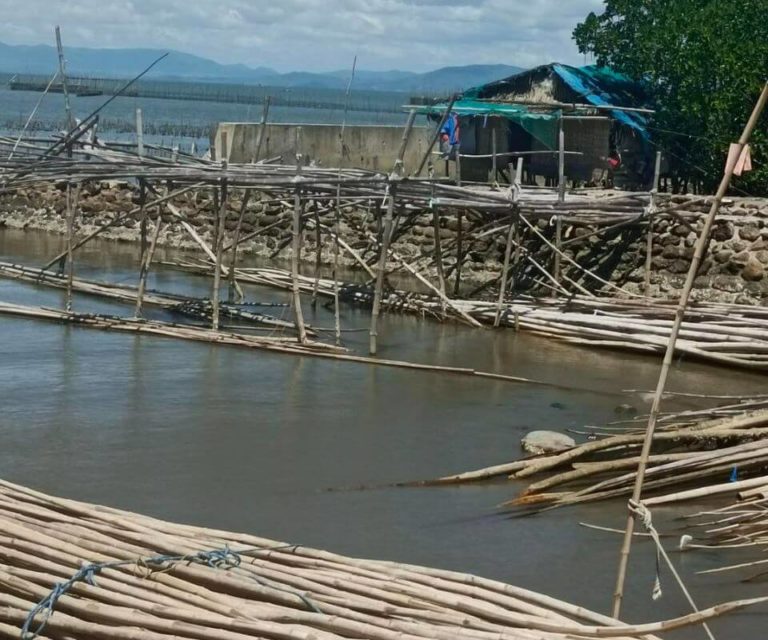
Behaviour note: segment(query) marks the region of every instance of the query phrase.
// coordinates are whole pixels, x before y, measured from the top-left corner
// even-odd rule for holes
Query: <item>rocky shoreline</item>
[[[768,302],[768,200],[739,198],[727,201],[712,233],[711,245],[694,285],[693,299],[754,305]],[[642,293],[644,289],[647,234],[644,225],[629,226],[614,233],[595,234],[589,226],[564,226],[564,254],[629,293]],[[664,299],[676,298],[684,282],[697,236],[708,204],[692,202],[685,208],[685,215],[665,215],[655,219],[650,280],[650,295]],[[66,232],[66,206],[63,186],[51,184],[24,189],[0,197],[0,226],[62,234]],[[239,255],[290,258],[290,218],[282,204],[254,199],[245,208],[241,236],[272,226],[265,232],[240,244]],[[505,234],[489,236],[472,235],[476,224],[469,215],[462,220],[466,260],[462,268],[462,294],[482,288],[476,295],[491,295],[500,272],[504,253]],[[89,183],[82,188],[75,227],[77,236],[83,236],[138,206],[138,191],[132,186],[119,183]],[[435,266],[428,266],[434,249],[434,230],[431,214],[426,213],[407,220],[393,247],[400,257],[412,263],[422,258],[422,269],[436,278]],[[348,213],[341,227],[342,236],[365,260],[375,261],[375,246],[369,239],[379,231],[375,216],[368,207]],[[197,191],[172,200],[207,245],[213,242],[213,203],[209,193]],[[203,253],[180,222],[164,208],[161,213],[164,225],[158,240],[159,246]],[[141,238],[140,215],[129,217],[99,234],[100,238],[121,242],[139,242]],[[606,293],[624,295],[614,287],[602,286],[566,260],[562,262],[562,275],[594,290],[596,285]],[[439,233],[445,250],[456,243],[459,222],[455,216],[441,215]],[[308,265],[317,264],[317,234],[309,225],[305,230],[301,260]],[[539,237],[524,237],[526,249],[549,265],[551,256]],[[239,194],[232,194],[226,227],[227,241],[233,236],[241,203]],[[320,265],[328,265],[333,261],[333,242],[325,233],[320,241]],[[540,233],[551,238],[555,232],[550,220],[538,220]],[[358,264],[348,253],[342,252],[339,263],[347,268]],[[518,282],[530,291],[533,275],[520,272]],[[448,256],[443,260],[449,273],[456,257]],[[685,196],[666,196],[671,199],[684,200]]]

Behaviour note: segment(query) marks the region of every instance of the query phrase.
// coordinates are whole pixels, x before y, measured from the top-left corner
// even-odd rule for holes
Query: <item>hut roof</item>
[[[562,115],[564,109],[579,111],[590,107],[601,110],[647,139],[647,114],[607,108],[613,106],[623,108],[645,108],[648,104],[648,97],[643,85],[610,68],[594,66],[574,67],[557,63],[553,63],[531,69],[497,81],[469,89],[454,104],[453,110],[459,115],[502,116],[516,122],[545,143],[553,142],[555,121]],[[422,107],[419,112],[433,115],[443,112],[448,105],[444,103]]]

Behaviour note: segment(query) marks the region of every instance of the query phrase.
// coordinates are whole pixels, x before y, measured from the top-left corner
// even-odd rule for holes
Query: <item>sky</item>
[[[265,66],[282,71],[328,71],[348,68],[357,54],[359,68],[373,70],[396,69],[422,71],[453,65],[504,63],[524,67],[555,61],[582,64],[584,60],[571,40],[572,28],[591,11],[600,9],[603,0],[163,0],[0,0],[0,41],[10,44],[54,44],[53,25],[60,24],[65,45],[91,47],[144,47],[181,50],[226,63],[242,63],[252,67]]]

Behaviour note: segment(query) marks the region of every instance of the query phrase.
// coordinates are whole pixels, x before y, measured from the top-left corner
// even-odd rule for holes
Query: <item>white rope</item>
[[[699,610],[661,543],[660,537],[652,522],[652,514],[646,505],[641,502],[636,502],[630,499],[628,502],[628,508],[635,518],[640,520],[656,545],[656,573],[652,595],[654,601],[659,599],[662,595],[662,591],[660,579],[660,556],[664,559],[666,563],[681,589],[683,593],[694,612],[699,612]],[[706,623],[701,622],[710,640],[716,640]]]

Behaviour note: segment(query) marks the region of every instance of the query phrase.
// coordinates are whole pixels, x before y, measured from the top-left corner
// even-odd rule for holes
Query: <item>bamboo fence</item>
[[[11,639],[87,637],[127,640],[160,640],[167,638],[206,640],[238,640],[248,638],[272,638],[276,640],[332,640],[336,638],[366,638],[377,640],[543,640],[567,637],[656,638],[657,633],[696,623],[767,600],[762,598],[726,603],[668,621],[629,625],[569,603],[516,586],[461,573],[399,563],[357,559],[246,534],[176,524],[125,511],[58,498],[0,480],[0,637]]]

